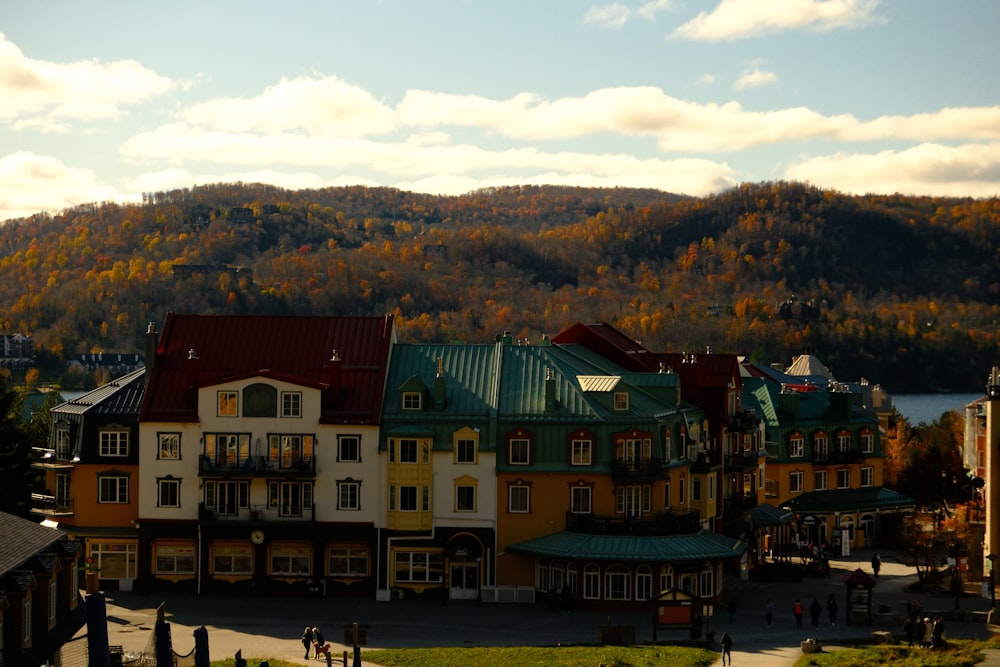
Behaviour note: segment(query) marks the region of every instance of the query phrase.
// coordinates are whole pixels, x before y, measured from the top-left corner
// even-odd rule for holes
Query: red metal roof
[[[149,381],[140,415],[140,421],[197,421],[197,388],[257,375],[323,388],[321,423],[375,424],[379,422],[386,373],[394,332],[393,317],[187,315],[168,313],[149,370]],[[340,364],[330,363],[335,350]],[[192,350],[197,359],[188,359]]]

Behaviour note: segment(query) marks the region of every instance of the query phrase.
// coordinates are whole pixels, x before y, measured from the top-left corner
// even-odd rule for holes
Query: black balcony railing
[[[612,476],[615,481],[646,481],[665,478],[668,472],[668,467],[662,459],[633,460],[615,460],[612,464]]]
[[[204,455],[199,458],[199,475],[255,475],[299,477],[303,476],[310,477],[315,476],[316,468],[316,461],[315,457],[304,458],[291,460],[276,460],[261,456],[253,456],[240,459],[214,458]]]
[[[223,506],[207,507],[202,502],[199,506],[199,520],[210,522],[216,521],[221,522],[299,522],[306,521],[311,522],[315,520],[314,507],[304,508],[298,505],[281,504],[273,506],[265,504],[250,505],[246,507],[227,507]]]
[[[59,451],[47,448],[34,447],[32,453],[32,458],[31,467],[35,469],[72,469],[79,461],[79,457],[74,456],[67,452]]]
[[[653,535],[692,534],[700,531],[700,514],[695,510],[671,510],[664,512],[642,514],[633,518],[624,514],[616,515],[603,515],[570,513],[566,513],[566,530],[571,531],[592,534],[622,535],[627,534]]]
[[[73,498],[58,498],[51,495],[31,493],[31,513],[37,515],[50,517],[65,516],[70,516],[74,514],[73,503]]]

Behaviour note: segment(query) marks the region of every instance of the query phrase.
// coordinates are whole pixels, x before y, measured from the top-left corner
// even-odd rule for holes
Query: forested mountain
[[[981,388],[990,366],[1000,363],[996,334],[1000,308],[1000,201],[892,196],[849,196],[796,183],[747,184],[710,198],[687,198],[649,190],[509,186],[455,197],[422,195],[385,188],[352,187],[294,191],[253,184],[224,184],[147,195],[141,205],[101,203],[9,222],[0,226],[0,331],[32,334],[43,356],[53,358],[94,351],[140,352],[147,321],[162,322],[167,311],[209,313],[396,314],[402,341],[489,341],[502,331],[534,341],[576,322],[610,322],[654,350],[724,350],[787,364],[805,349],[819,355],[840,379],[870,378],[895,391]]]

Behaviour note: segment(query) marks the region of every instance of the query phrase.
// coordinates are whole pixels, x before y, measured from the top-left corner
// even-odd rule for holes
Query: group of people
[[[329,653],[329,644],[325,642],[323,635],[317,627],[311,627],[306,626],[304,630],[301,641],[305,649],[305,658],[308,659],[310,655],[310,650],[313,650],[316,658],[319,658],[324,653]]]
[[[922,617],[917,613],[916,615],[910,615],[904,620],[903,629],[908,645],[912,647],[916,643],[922,648],[942,648],[946,645],[943,638],[944,628],[944,621],[941,615],[935,616],[933,620],[929,617]]]
[[[818,630],[822,615],[823,607],[816,597],[814,598],[809,608],[812,630]],[[830,625],[836,627],[838,611],[838,604],[835,596],[832,592],[828,598],[826,605]],[[793,605],[792,609],[796,622],[796,627],[801,630],[805,609],[800,599],[796,599]],[[773,602],[769,599],[765,607],[765,620],[770,628],[773,621]]]

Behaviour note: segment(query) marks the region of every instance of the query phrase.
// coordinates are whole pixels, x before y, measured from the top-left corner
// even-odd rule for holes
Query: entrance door
[[[472,560],[461,560],[453,559],[451,563],[450,576],[450,599],[457,600],[476,600],[479,593],[478,572],[478,564]]]

